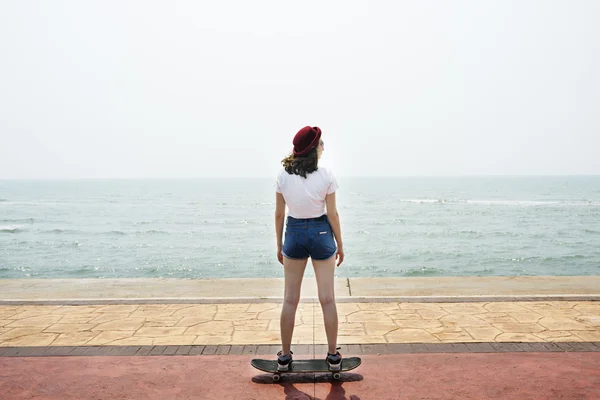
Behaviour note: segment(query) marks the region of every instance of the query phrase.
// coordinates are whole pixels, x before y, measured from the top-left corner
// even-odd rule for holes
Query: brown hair
[[[284,168],[288,174],[292,174],[299,175],[306,178],[308,174],[312,173],[318,169],[318,157],[317,148],[313,148],[306,156],[298,157],[300,156],[294,156],[294,154],[290,154],[281,161]]]

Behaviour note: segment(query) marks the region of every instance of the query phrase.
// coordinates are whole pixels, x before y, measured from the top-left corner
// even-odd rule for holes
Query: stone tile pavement
[[[153,304],[54,306],[10,305],[0,306],[0,348],[36,346],[220,346],[275,345],[279,344],[279,316],[282,305],[274,303],[201,304]],[[528,343],[600,342],[600,302],[588,301],[528,301],[524,302],[401,303],[394,302],[376,303],[338,303],[339,321],[339,344],[346,345],[431,343],[503,343],[507,342]],[[318,345],[326,343],[319,303],[301,303],[298,310],[293,344],[300,345]]]

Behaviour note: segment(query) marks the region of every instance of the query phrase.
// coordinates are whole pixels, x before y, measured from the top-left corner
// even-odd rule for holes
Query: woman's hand
[[[277,249],[277,258],[279,262],[283,265],[283,259],[282,246],[278,246]]]
[[[339,267],[342,263],[344,260],[344,251],[343,247],[339,246],[338,247],[336,257],[338,261],[337,266]]]

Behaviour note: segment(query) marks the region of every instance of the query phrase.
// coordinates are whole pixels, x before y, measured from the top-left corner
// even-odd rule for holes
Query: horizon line
[[[337,179],[373,179],[408,178],[412,179],[417,178],[541,178],[564,177],[600,177],[600,173],[579,173],[577,174],[466,174],[444,175],[337,175]],[[171,177],[0,177],[0,181],[77,181],[124,180],[217,180],[222,179],[226,180],[241,179],[253,179],[257,180],[270,179],[274,179],[274,177],[268,176],[255,176],[251,177],[247,176],[212,176],[180,177],[173,176]]]

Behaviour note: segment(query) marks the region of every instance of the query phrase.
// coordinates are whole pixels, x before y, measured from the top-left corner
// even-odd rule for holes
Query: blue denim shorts
[[[337,248],[331,227],[326,215],[317,218],[303,219],[298,219],[288,216],[286,225],[285,236],[282,252],[285,257],[292,259],[305,259],[309,257],[315,260],[325,260],[335,255]]]

